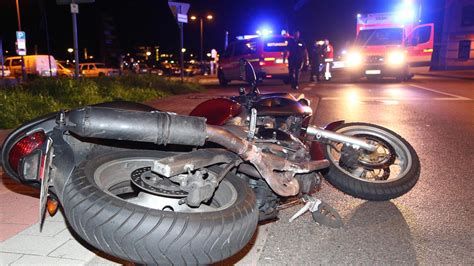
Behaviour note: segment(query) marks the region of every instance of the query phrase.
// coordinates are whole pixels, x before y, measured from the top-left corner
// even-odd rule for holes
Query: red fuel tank
[[[242,112],[242,108],[241,104],[237,102],[230,99],[224,98],[218,98],[214,99],[208,100],[200,104],[195,108],[191,111],[190,116],[195,116],[204,117],[208,120],[205,123],[213,125],[222,125],[230,119],[238,115]]]

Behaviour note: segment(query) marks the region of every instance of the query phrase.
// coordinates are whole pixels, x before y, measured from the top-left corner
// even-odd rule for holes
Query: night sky
[[[235,1],[213,0],[196,0],[194,1],[184,1],[191,4],[189,15],[214,15],[214,20],[204,24],[205,52],[216,47],[220,52],[224,46],[225,30],[229,31],[231,41],[236,35],[253,34],[259,27],[266,26],[278,34],[283,28],[300,30],[303,38],[308,42],[316,39],[327,38],[334,43],[336,50],[345,47],[355,36],[356,13],[384,12],[389,11],[402,0],[302,0],[303,7],[297,10],[293,8],[298,1],[294,0],[273,1],[267,0],[241,0]],[[101,35],[100,20],[105,15],[114,19],[119,46],[125,54],[137,45],[160,46],[162,52],[177,52],[179,41],[178,28],[165,0],[133,0],[128,1],[106,0],[96,0],[96,3],[80,5],[80,12],[78,16],[79,42],[80,49],[87,47],[89,54],[96,55],[99,51],[99,40]],[[19,0],[21,10],[22,28],[27,34],[28,54],[34,53],[35,43],[39,53],[46,53],[46,25],[43,14],[47,14],[48,27],[52,54],[58,58],[67,58],[67,48],[72,47],[72,24],[68,6],[57,6],[55,0]],[[9,56],[14,52],[15,33],[17,26],[15,0],[0,0],[0,36],[3,40],[4,50],[9,50]],[[424,22],[438,22],[443,0],[420,0],[423,7],[422,18]],[[192,53],[199,52],[199,23],[194,22],[185,25],[185,47]]]

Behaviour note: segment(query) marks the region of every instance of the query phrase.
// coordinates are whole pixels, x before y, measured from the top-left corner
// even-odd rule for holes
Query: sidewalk
[[[207,75],[208,76],[201,75],[197,75],[199,76],[188,77],[184,77],[184,81],[191,82],[195,82],[202,85],[218,85],[218,80],[216,76],[214,75],[211,76]],[[180,80],[180,77],[170,77],[171,80]]]
[[[459,79],[470,80],[474,80],[474,69],[470,70],[442,70],[430,71],[428,66],[427,68],[422,68],[414,70],[413,71],[414,75],[426,76],[437,77],[450,78]]]
[[[43,227],[43,232],[39,232],[39,190],[17,183],[4,174],[0,166],[0,265],[23,265],[27,264],[58,265],[134,265],[129,262],[114,258],[98,251],[81,240],[74,237],[69,230],[61,213],[57,213],[55,217],[50,217],[46,213],[46,221]],[[187,114],[197,105],[205,100],[222,96],[237,95],[237,90],[208,89],[205,93],[195,93],[184,95],[178,95],[146,102],[149,105],[164,111],[175,112],[179,114]],[[261,226],[257,235],[244,251],[224,262],[226,264],[236,264],[246,265],[254,263],[252,260],[257,254],[262,252],[265,237],[259,236],[267,231]],[[3,142],[11,130],[0,130],[0,147]],[[216,78],[199,78],[207,82],[216,82]]]

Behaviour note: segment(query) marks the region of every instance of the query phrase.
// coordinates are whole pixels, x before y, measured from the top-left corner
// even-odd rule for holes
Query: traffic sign
[[[177,21],[180,22],[184,23],[188,23],[188,16],[184,14],[179,14],[178,12],[177,17]]]
[[[186,15],[186,17],[191,4],[178,2],[169,1],[168,4],[173,14],[178,20],[178,22],[183,22],[179,20],[178,14]],[[186,22],[183,23],[186,23],[187,21],[187,17],[186,18]]]
[[[26,33],[23,31],[16,31],[16,36],[17,40],[21,40],[19,39],[25,40],[26,38]]]
[[[78,14],[79,12],[79,5],[76,3],[71,3],[70,6],[70,10],[72,14]]]
[[[183,83],[184,73],[183,68],[184,62],[184,54],[183,45],[184,41],[183,32],[183,23],[187,23],[188,21],[187,15],[190,5],[191,4],[178,2],[169,1],[168,4],[173,14],[177,20],[180,31],[180,66],[181,70],[180,72],[181,80]]]
[[[18,55],[26,55],[26,33],[23,31],[16,31],[16,51]]]

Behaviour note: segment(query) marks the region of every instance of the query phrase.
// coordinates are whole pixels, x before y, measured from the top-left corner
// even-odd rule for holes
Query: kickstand
[[[342,219],[337,211],[332,207],[319,199],[317,199],[306,194],[303,198],[303,202],[305,202],[305,205],[289,219],[290,224],[294,220],[309,210],[312,214],[313,220],[319,224],[327,226],[333,228],[339,228],[343,226]]]

